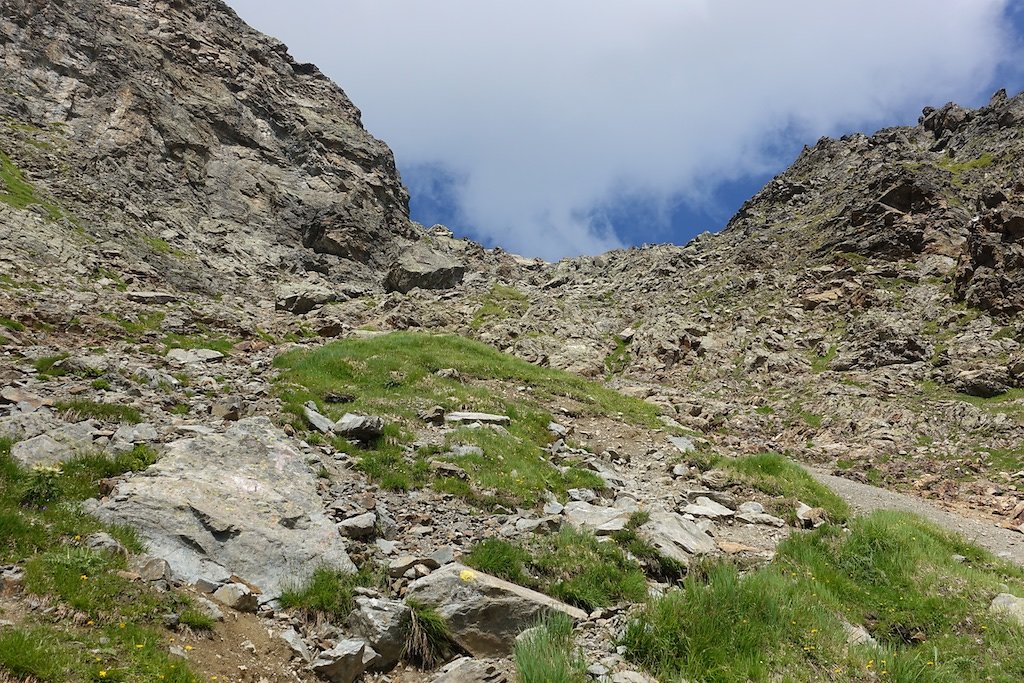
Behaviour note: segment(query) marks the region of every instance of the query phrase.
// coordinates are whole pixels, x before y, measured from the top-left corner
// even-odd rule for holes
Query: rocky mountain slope
[[[72,3],[0,0],[0,482],[0,680],[418,681],[583,680],[882,680],[885,662],[907,680],[1019,680],[1024,672],[1019,624],[1023,571],[907,517],[853,517],[845,503],[791,461],[802,461],[847,478],[931,498],[989,530],[980,542],[1013,561],[1024,544],[1024,178],[1020,176],[1024,97],[997,93],[986,107],[925,109],[918,126],[820,141],[743,206],[724,231],[681,246],[661,245],[551,263],[519,257],[413,223],[391,151],[361,128],[358,109],[314,66],[295,63],[281,44],[248,28],[221,1],[90,0]],[[659,650],[683,629],[703,650]],[[750,610],[783,590],[778,611]],[[834,584],[823,603],[817,585]]]

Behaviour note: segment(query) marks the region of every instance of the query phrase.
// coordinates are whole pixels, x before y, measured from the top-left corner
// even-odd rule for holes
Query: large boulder
[[[356,597],[355,608],[349,617],[349,625],[352,631],[366,640],[378,654],[379,658],[372,663],[371,668],[378,670],[390,670],[399,662],[404,652],[406,641],[406,629],[410,608],[401,601],[368,597]]]
[[[445,289],[453,287],[462,281],[466,268],[464,264],[434,250],[422,242],[416,242],[397,259],[385,277],[384,286],[389,291],[408,292],[414,288],[429,289]]]
[[[454,562],[409,585],[407,598],[436,609],[440,615],[447,619],[453,638],[458,645],[475,657],[506,656],[512,652],[516,636],[522,631],[533,626],[544,614],[556,611],[564,613],[577,621],[586,618],[587,614],[581,610],[537,592],[477,571]]]
[[[317,479],[292,441],[263,416],[237,421],[224,433],[179,440],[169,445],[163,458],[146,471],[119,484],[109,497],[95,507],[95,513],[106,521],[126,524],[138,529],[150,546],[150,554],[167,559],[176,576],[191,583],[201,578],[220,584],[234,575],[272,596],[325,563],[346,571],[355,571],[335,526],[322,512],[322,503],[317,493]]]
[[[91,419],[76,423],[62,425],[48,431],[15,444],[11,450],[12,457],[28,467],[51,466],[70,460],[77,455],[93,449],[93,438],[99,424]]]

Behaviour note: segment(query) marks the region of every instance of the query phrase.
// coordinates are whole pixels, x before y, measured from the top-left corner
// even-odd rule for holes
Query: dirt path
[[[828,486],[847,501],[859,514],[881,509],[887,509],[913,512],[944,528],[958,533],[970,541],[1020,565],[1024,565],[1024,534],[999,527],[992,523],[944,510],[926,500],[838,477],[809,467],[808,472],[820,482]]]

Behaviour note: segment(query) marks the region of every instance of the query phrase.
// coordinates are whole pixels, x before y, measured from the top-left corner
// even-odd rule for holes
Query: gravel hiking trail
[[[847,501],[859,515],[882,509],[906,511],[915,513],[943,528],[958,533],[968,540],[988,550],[998,556],[1024,566],[1024,534],[998,526],[991,521],[987,521],[944,509],[923,499],[835,476],[813,468],[808,468],[809,473],[820,482],[828,486]]]

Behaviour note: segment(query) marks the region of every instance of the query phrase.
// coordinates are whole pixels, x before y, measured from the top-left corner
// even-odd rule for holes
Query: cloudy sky
[[[364,126],[391,146],[412,196],[412,217],[425,224],[446,223],[460,235],[526,255],[554,259],[635,244],[670,241],[682,244],[703,230],[719,230],[742,202],[820,137],[915,122],[922,107],[951,101],[978,106],[1004,85],[1013,95],[1024,86],[1024,0],[861,0],[841,3],[816,0],[520,0],[505,3],[476,0],[226,0],[251,25],[284,41],[298,60],[316,62],[362,110]]]

